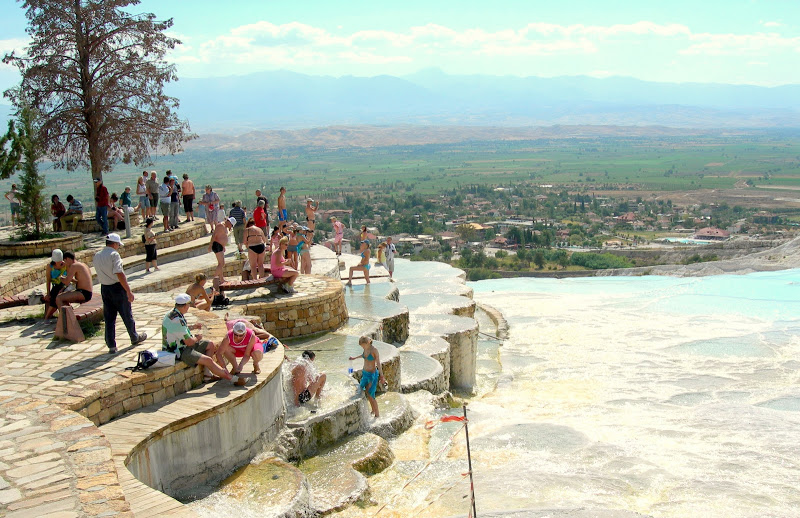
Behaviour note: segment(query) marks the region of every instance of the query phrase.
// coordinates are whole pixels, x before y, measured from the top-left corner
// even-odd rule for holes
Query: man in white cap
[[[310,230],[315,230],[315,222],[316,212],[319,206],[319,202],[316,202],[316,205],[312,205],[315,203],[313,199],[309,197],[306,201],[305,214],[306,214],[307,226]]]
[[[211,241],[209,246],[209,250],[214,253],[217,259],[218,265],[215,272],[215,276],[220,282],[224,282],[224,257],[225,247],[228,242],[228,233],[236,223],[236,218],[230,217],[224,221],[224,224],[216,225],[213,231]]]
[[[137,345],[147,338],[147,333],[137,333],[133,317],[131,304],[134,300],[134,296],[127,281],[118,249],[122,246],[122,240],[116,232],[106,235],[106,246],[99,252],[95,254],[93,263],[101,286],[105,327],[105,341],[110,354],[115,354],[117,350],[115,336],[115,327],[117,314],[119,313],[125,325],[133,346]]]
[[[164,318],[162,322],[162,349],[176,354],[176,359],[182,361],[191,367],[201,365],[210,371],[213,376],[206,376],[205,381],[215,381],[221,379],[231,380],[238,386],[244,385],[247,379],[243,377],[234,377],[212,359],[217,350],[213,342],[202,339],[202,333],[192,334],[191,329],[200,329],[203,325],[198,322],[189,328],[184,315],[189,311],[191,300],[191,295],[183,293],[176,296],[175,301],[175,306]]]

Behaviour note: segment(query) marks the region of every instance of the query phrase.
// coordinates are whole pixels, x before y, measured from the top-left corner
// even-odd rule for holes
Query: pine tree
[[[45,204],[44,191],[46,185],[44,176],[40,175],[38,171],[38,161],[43,156],[36,126],[36,111],[25,106],[20,112],[17,121],[10,121],[7,133],[0,138],[0,179],[7,179],[18,171],[22,171],[18,182],[20,205],[19,222],[24,226],[23,237],[33,239],[38,239],[44,231],[44,223],[47,217],[48,211]],[[6,146],[10,142],[10,148],[6,152]]]

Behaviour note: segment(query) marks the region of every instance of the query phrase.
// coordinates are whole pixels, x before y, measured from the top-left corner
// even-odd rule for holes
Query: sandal
[[[254,374],[260,374],[261,372],[260,367],[254,366],[253,373]]]
[[[203,382],[205,383],[209,383],[219,381],[223,378],[216,376],[206,376],[203,378]]]

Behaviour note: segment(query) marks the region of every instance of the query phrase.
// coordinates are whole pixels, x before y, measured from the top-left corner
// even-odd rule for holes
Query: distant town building
[[[712,240],[724,240],[730,238],[730,232],[714,227],[706,227],[696,231],[694,237],[695,239]]]

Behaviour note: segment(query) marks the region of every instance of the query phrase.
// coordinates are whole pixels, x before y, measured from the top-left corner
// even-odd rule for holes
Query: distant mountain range
[[[800,85],[789,85],[772,88],[740,85],[688,83],[659,83],[619,77],[601,79],[582,76],[548,78],[476,75],[462,76],[449,75],[437,70],[426,70],[409,76],[339,77],[306,75],[287,71],[261,72],[247,75],[212,78],[184,78],[168,87],[167,92],[181,100],[180,116],[188,119],[194,132],[201,134],[239,135],[257,130],[294,130],[332,126],[389,125],[481,127],[537,127],[557,125],[568,126],[656,126],[705,129],[734,128],[800,128]],[[11,111],[4,98],[0,102],[0,121],[6,120]]]
[[[169,86],[168,92],[181,100],[181,115],[189,119],[194,131],[201,133],[242,133],[250,130],[307,128],[335,125],[394,125],[398,124],[480,126],[618,125],[625,126],[659,125],[686,128],[775,127],[800,127],[800,84],[772,88],[741,85],[688,83],[684,84],[658,83],[618,77],[601,79],[582,76],[549,78],[474,75],[452,76],[437,70],[427,70],[409,76],[343,77],[313,76],[284,71],[266,72],[220,78],[185,78]]]

